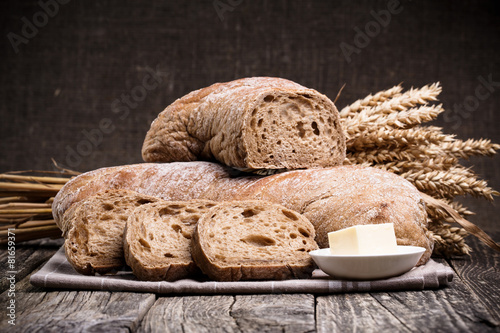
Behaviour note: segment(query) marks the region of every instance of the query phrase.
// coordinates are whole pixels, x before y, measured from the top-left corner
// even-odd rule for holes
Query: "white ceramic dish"
[[[417,263],[424,252],[425,248],[414,246],[397,246],[397,253],[378,255],[332,255],[329,248],[316,250],[309,252],[311,256],[321,270],[332,277],[344,279],[366,280],[381,279],[400,275],[412,269]]]

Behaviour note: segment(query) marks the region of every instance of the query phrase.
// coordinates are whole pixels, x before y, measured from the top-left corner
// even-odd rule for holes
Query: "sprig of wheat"
[[[413,88],[404,92],[400,85],[372,94],[345,107],[340,112],[342,125],[347,135],[347,151],[345,164],[358,164],[381,168],[400,175],[414,184],[420,191],[440,200],[448,205],[447,212],[428,205],[429,231],[436,242],[435,253],[449,255],[469,253],[470,249],[465,243],[464,237],[468,234],[463,228],[451,226],[459,218],[464,218],[474,213],[453,200],[459,196],[470,195],[484,198],[491,201],[499,193],[489,187],[486,181],[481,179],[470,169],[460,165],[460,159],[467,159],[471,156],[493,156],[500,146],[486,139],[457,140],[454,135],[444,134],[442,128],[423,125],[434,119],[445,110],[439,105],[434,104],[442,90],[438,82],[418,89]],[[470,222],[465,220],[465,225],[475,233],[476,229],[469,226]],[[457,212],[452,217],[449,210]]]
[[[493,202],[493,195],[499,195],[500,193],[488,187],[487,182],[479,179],[468,169],[459,166],[455,166],[445,170],[434,170],[428,171],[424,170],[414,171],[409,171],[400,175],[414,184],[420,191],[443,198],[452,198],[456,196],[468,194],[478,197],[483,197]]]
[[[435,158],[429,158],[417,161],[413,160],[413,161],[406,160],[400,161],[387,162],[383,164],[374,165],[374,167],[380,168],[385,170],[390,171],[399,175],[403,175],[409,172],[413,172],[416,170],[427,173],[438,170],[448,169],[457,164],[457,159],[450,157],[437,157]]]
[[[430,102],[436,101],[442,89],[439,83],[434,83],[434,84],[415,89],[413,88],[401,94],[402,89],[401,85],[395,86],[387,90],[379,92],[374,95],[369,95],[363,99],[357,101],[341,110],[340,114],[341,118],[345,119],[356,118],[360,119],[369,116],[380,114],[388,114],[406,110],[420,104],[424,105]]]
[[[361,132],[355,137],[349,139],[346,144],[349,150],[359,151],[363,151],[368,149],[372,149],[376,147],[403,147],[419,145],[438,145],[444,143],[452,143],[454,140],[454,136],[443,134],[439,129],[433,128],[417,127],[406,129],[405,130],[382,127],[377,130]]]
[[[404,160],[407,161],[426,159],[425,151],[418,147],[410,147],[403,149],[384,149],[386,148],[378,149],[377,148],[364,151],[347,152],[346,157],[350,164],[358,164],[367,163],[373,166],[377,166],[384,163]]]
[[[488,139],[481,139],[477,140],[473,139],[469,139],[465,141],[459,140],[454,140],[444,143],[440,144],[439,146],[433,145],[429,147],[429,155],[443,155],[452,156],[458,158],[468,159],[472,156],[488,156],[490,157],[496,154],[496,150],[500,150],[500,145],[493,143]]]
[[[397,129],[407,129],[435,119],[438,115],[444,111],[441,105],[433,105],[429,106],[425,105],[419,107],[383,115],[377,114],[356,116],[352,118],[345,119],[341,119],[342,126],[347,134],[348,138],[354,138],[358,136],[363,132],[371,132],[379,130],[380,128]]]
[[[377,93],[373,95],[371,94],[364,98],[356,101],[350,105],[343,108],[340,112],[341,118],[348,118],[356,114],[361,110],[367,107],[372,107],[377,105],[393,97],[399,95],[403,88],[400,84],[391,88]]]

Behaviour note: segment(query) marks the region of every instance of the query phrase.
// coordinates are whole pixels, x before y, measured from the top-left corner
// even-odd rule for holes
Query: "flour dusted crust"
[[[127,221],[124,233],[124,254],[126,262],[132,269],[135,276],[141,280],[154,281],[166,280],[173,281],[195,275],[199,271],[192,259],[190,249],[193,232],[198,221],[203,214],[216,205],[216,202],[205,200],[192,200],[188,201],[161,201],[140,206],[133,210]]]
[[[145,162],[171,162],[178,161],[215,160],[231,167],[259,169],[289,169],[327,167],[342,164],[345,157],[345,137],[339,121],[339,113],[331,100],[313,89],[309,89],[291,81],[279,78],[261,77],[252,77],[214,85],[192,92],[176,101],[159,114],[152,124],[143,144],[142,155]]]
[[[302,214],[309,219],[316,229],[316,239],[320,247],[328,247],[326,233],[350,226],[361,224],[393,222],[398,244],[422,246],[427,249],[418,264],[423,264],[429,259],[433,248],[433,241],[427,234],[427,216],[423,200],[418,190],[404,178],[389,172],[373,168],[357,166],[340,166],[329,168],[291,171],[265,177],[252,176],[236,177],[233,169],[214,163],[197,161],[159,164],[149,163],[100,169],[77,177],[67,183],[56,196],[53,205],[53,215],[60,226],[60,217],[72,203],[77,202],[94,193],[111,188],[124,188],[148,195],[168,200],[204,199],[218,201],[241,200],[252,200],[256,199],[280,204]]]
[[[258,280],[278,280],[310,277],[315,266],[308,252],[319,249],[314,239],[315,233],[313,225],[303,216],[281,205],[255,200],[248,201],[233,201],[220,203],[209,210],[200,218],[193,234],[193,239],[191,246],[193,259],[203,272],[211,279],[221,281]]]
[[[71,180],[57,193],[52,206],[53,215],[58,226],[62,229],[62,217],[65,211],[73,204],[99,192],[110,189],[127,189],[169,201],[186,201],[194,199],[204,199],[218,201],[232,200],[246,183],[252,183],[256,177],[236,177],[237,173],[232,169],[213,163],[197,161],[197,162],[153,163],[136,164],[97,169],[80,175]]]

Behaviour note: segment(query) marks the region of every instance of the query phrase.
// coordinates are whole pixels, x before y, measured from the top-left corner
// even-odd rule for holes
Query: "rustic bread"
[[[128,216],[134,208],[144,204],[158,201],[160,199],[125,190],[108,190],[86,198],[74,204],[64,214],[61,225],[65,239],[64,247],[67,259],[77,272],[88,275],[98,273],[103,274],[122,267],[125,263],[123,255],[123,232]]]
[[[141,280],[157,281],[162,280],[173,281],[197,274],[197,268],[192,259],[190,249],[192,235],[199,218],[210,208],[215,206],[216,202],[205,200],[193,200],[189,201],[164,201],[143,205],[134,209],[127,222],[124,234],[124,253],[126,262],[132,269],[135,276]]]
[[[266,177],[252,176],[235,176],[233,169],[218,164],[206,162],[179,162],[158,164],[139,164],[99,169],[79,176],[69,181],[58,193],[53,204],[53,214],[59,226],[62,213],[73,203],[77,202],[94,193],[110,188],[124,188],[167,200],[179,200],[202,199],[221,201],[257,199],[277,203],[302,214],[311,221],[316,230],[316,240],[320,247],[328,247],[327,233],[353,225],[373,223],[394,223],[398,244],[421,246],[427,249],[419,263],[424,264],[431,256],[434,241],[427,235],[427,216],[424,202],[420,193],[412,184],[403,178],[390,172],[368,167],[354,166],[340,166],[331,168],[290,171]]]
[[[314,268],[314,264],[308,252],[319,248],[314,240],[315,234],[313,225],[303,216],[280,205],[261,201],[234,201],[221,203],[211,209],[199,219],[195,229],[191,246],[193,260],[210,279],[222,281],[257,280],[278,280],[294,278],[309,278]]]
[[[257,169],[291,169],[335,166],[341,164],[345,157],[345,137],[339,121],[339,113],[331,100],[313,89],[309,89],[287,79],[264,77],[252,77],[214,85],[192,92],[177,100],[158,115],[147,134],[143,145],[142,154],[145,162],[174,162],[178,161],[215,160],[232,167]]]

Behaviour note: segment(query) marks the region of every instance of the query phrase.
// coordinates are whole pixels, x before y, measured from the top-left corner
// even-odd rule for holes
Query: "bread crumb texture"
[[[202,216],[195,230],[195,237],[192,243],[194,260],[206,275],[215,280],[227,281],[273,279],[282,279],[302,277],[307,277],[312,272],[314,265],[308,252],[319,248],[314,240],[315,234],[313,225],[303,216],[280,205],[261,201],[234,201],[219,204]]]
[[[124,249],[126,262],[132,269],[134,274],[141,280],[162,280],[173,281],[198,274],[197,268],[191,257],[190,246],[194,229],[201,216],[210,208],[215,206],[216,202],[205,200],[192,200],[190,201],[164,201],[143,205],[135,209],[128,219],[124,239]]]

